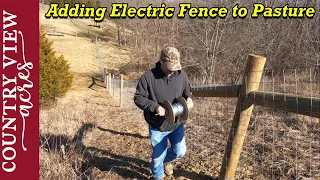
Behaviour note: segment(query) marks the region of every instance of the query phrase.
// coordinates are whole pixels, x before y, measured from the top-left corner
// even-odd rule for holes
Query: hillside
[[[57,179],[63,177],[63,179],[73,179],[80,176],[84,178],[105,179],[127,179],[131,174],[135,175],[135,166],[145,169],[137,174],[147,171],[146,167],[140,167],[142,161],[145,165],[148,158],[144,153],[126,151],[128,143],[136,146],[140,144],[148,145],[147,139],[140,139],[129,135],[138,135],[142,137],[147,136],[147,128],[143,122],[141,114],[132,112],[128,112],[124,109],[120,109],[103,87],[99,87],[104,83],[98,82],[90,88],[88,88],[92,83],[92,77],[100,79],[100,69],[97,57],[96,45],[87,33],[88,31],[96,34],[103,33],[104,29],[100,29],[90,26],[93,21],[86,19],[48,19],[44,18],[44,13],[47,6],[42,6],[41,19],[41,24],[46,27],[48,34],[64,34],[64,36],[47,36],[52,42],[57,55],[63,55],[70,65],[72,71],[75,75],[73,86],[66,96],[58,100],[57,104],[53,107],[49,109],[41,109],[40,120],[41,144],[41,179]],[[115,37],[110,35],[110,41],[99,41],[99,48],[104,65],[109,70],[116,70],[124,63],[130,62],[130,51],[123,49],[119,49],[112,41]],[[87,147],[85,151],[76,148],[69,151],[65,152],[65,159],[61,159],[60,155],[61,151],[61,145],[67,147],[75,145],[75,142]],[[130,165],[137,155],[143,156],[138,165]],[[96,161],[103,161],[104,163],[98,166]],[[128,175],[122,175],[126,168]],[[132,117],[131,121],[125,117]],[[90,127],[93,125],[89,130],[84,127]],[[116,167],[122,167],[123,171]],[[128,120],[125,124],[121,122]],[[111,29],[115,27],[107,26]],[[72,140],[76,137],[77,141]],[[77,31],[77,37],[74,36]],[[131,162],[127,160],[131,158]],[[118,163],[113,163],[117,160]]]

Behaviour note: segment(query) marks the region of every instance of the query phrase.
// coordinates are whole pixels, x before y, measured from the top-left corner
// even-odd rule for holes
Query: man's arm
[[[148,85],[146,77],[143,75],[140,79],[138,84],[136,88],[136,92],[134,96],[134,102],[139,108],[143,110],[147,110],[151,112],[156,112],[156,111],[159,107],[159,105],[153,101],[149,99],[148,98],[149,94],[148,89]]]

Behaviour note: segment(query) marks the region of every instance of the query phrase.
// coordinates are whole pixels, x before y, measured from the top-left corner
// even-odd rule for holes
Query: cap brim
[[[181,70],[181,66],[180,62],[176,63],[165,62],[167,67],[170,71],[174,71]]]

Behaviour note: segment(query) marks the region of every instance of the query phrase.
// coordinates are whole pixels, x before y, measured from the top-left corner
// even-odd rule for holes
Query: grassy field
[[[124,108],[119,108],[118,103],[106,91],[101,82],[92,85],[92,77],[99,78],[100,74],[99,62],[97,58],[95,35],[102,37],[99,43],[99,49],[105,68],[116,72],[124,65],[132,62],[130,49],[119,48],[116,44],[116,28],[111,21],[104,22],[101,28],[92,27],[93,21],[89,19],[45,19],[43,14],[48,6],[42,6],[41,21],[49,33],[54,33],[64,34],[64,36],[48,36],[53,42],[53,47],[58,55],[63,55],[70,65],[72,71],[75,75],[74,82],[71,90],[53,106],[40,111],[40,173],[41,179],[104,179],[112,180],[131,179],[149,179],[151,175],[149,168],[151,151],[147,124],[143,120],[142,112],[133,103],[134,88],[126,86]],[[264,108],[256,108],[250,124],[247,137],[237,171],[236,179],[320,179],[320,127],[318,119],[269,110]],[[236,99],[209,98],[194,98],[195,106],[186,125],[186,138],[188,151],[184,158],[174,163],[176,168],[173,176],[166,178],[170,180],[179,179],[216,179],[219,172],[236,103]]]

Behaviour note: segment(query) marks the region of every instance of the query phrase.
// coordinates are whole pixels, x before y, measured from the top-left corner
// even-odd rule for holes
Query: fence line
[[[123,95],[122,96],[123,90],[123,78],[120,78],[124,76],[122,75],[120,75],[119,80],[116,79],[115,74],[108,72],[104,65],[104,64],[100,55],[99,48],[98,38],[99,37],[95,36],[95,40],[97,56],[98,61],[100,66],[101,80],[104,84],[105,87],[111,98],[118,100],[119,98],[119,105],[120,107],[124,106],[121,104],[123,103],[122,99]],[[89,31],[88,32],[89,34]]]

